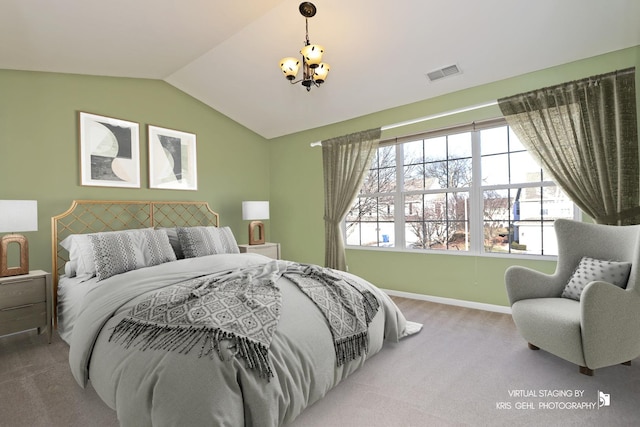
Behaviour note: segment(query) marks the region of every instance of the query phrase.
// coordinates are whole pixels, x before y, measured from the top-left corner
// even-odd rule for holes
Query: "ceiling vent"
[[[430,81],[434,81],[453,75],[460,73],[460,70],[456,64],[448,66],[427,73],[427,77],[428,77]]]

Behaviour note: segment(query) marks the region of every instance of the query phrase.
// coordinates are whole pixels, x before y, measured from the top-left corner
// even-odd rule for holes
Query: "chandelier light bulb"
[[[313,78],[313,79],[316,83],[321,84],[325,81],[327,76],[330,69],[330,68],[329,64],[324,63],[320,63],[319,66],[314,69]]]
[[[300,52],[303,56],[307,65],[311,68],[317,68],[322,61],[322,56],[324,52],[324,48],[319,45],[307,45],[302,48]]]
[[[299,69],[300,64],[300,60],[292,57],[283,58],[280,62],[280,66],[283,72],[288,80],[294,80],[296,76]]]

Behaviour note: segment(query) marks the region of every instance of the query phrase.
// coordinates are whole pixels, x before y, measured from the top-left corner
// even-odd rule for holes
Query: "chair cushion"
[[[568,298],[578,301],[586,285],[594,281],[602,281],[610,283],[625,289],[631,269],[631,263],[614,261],[600,260],[587,257],[583,257],[564,289],[561,297]]]
[[[584,357],[582,348],[581,321],[581,310],[579,302],[571,299],[561,298],[537,298],[517,301],[512,307],[512,316],[517,328],[525,340],[555,355],[580,365],[584,366]]]

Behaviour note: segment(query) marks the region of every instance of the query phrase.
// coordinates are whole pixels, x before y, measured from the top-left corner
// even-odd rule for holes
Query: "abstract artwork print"
[[[149,170],[150,188],[168,189],[197,190],[196,145],[196,138],[195,134],[148,125],[149,149]]]
[[[137,123],[80,112],[79,117],[80,127],[81,185],[140,188],[139,136],[139,127]]]

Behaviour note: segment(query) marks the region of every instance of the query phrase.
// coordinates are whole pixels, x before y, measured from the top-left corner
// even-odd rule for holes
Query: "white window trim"
[[[481,147],[480,130],[509,125],[503,117],[499,117],[469,124],[448,127],[381,141],[379,147],[395,145],[396,171],[396,190],[392,193],[369,193],[370,197],[388,197],[393,194],[395,206],[404,206],[405,195],[449,192],[449,189],[428,190],[420,191],[403,191],[404,185],[404,178],[403,169],[396,163],[403,158],[402,143],[429,138],[440,135],[451,135],[456,133],[471,132],[472,142],[472,185],[468,188],[462,188],[458,190],[469,191],[469,201],[472,205],[471,212],[477,213],[483,211],[483,192],[489,190],[500,190],[524,188],[537,188],[543,186],[557,186],[555,182],[548,180],[532,183],[505,184],[484,186],[475,183],[481,182],[481,164],[482,158],[480,154]],[[398,241],[405,243],[405,222],[402,215],[394,215],[394,224],[395,240],[394,247],[349,245],[346,241],[346,220],[342,221],[341,227],[343,232],[345,248],[351,250],[398,252],[417,254],[430,254],[511,259],[546,260],[556,260],[558,255],[549,255],[514,253],[485,252],[482,239],[471,239],[471,245],[468,251],[456,251],[444,249],[412,249],[397,246]],[[483,230],[483,220],[481,215],[473,215],[469,220],[469,227],[474,230]],[[574,202],[573,207],[573,220],[580,220],[581,212]]]

